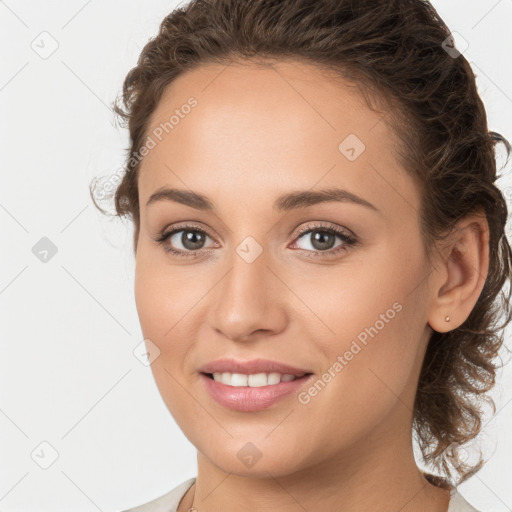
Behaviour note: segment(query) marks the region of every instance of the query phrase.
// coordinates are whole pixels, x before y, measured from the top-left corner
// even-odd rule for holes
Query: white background
[[[196,474],[196,451],[173,421],[161,399],[150,372],[132,353],[142,339],[133,296],[133,261],[130,224],[100,216],[91,203],[88,186],[94,176],[116,174],[122,165],[128,143],[127,132],[117,127],[109,107],[147,40],[155,35],[161,19],[176,6],[177,2],[120,0],[38,1],[9,0],[0,3],[0,52],[1,163],[0,216],[2,239],[0,286],[1,335],[0,356],[0,511],[118,511],[150,500]],[[453,32],[458,32],[470,44],[465,54],[477,73],[479,90],[488,109],[489,127],[512,140],[512,0],[452,0],[432,2]],[[488,462],[484,469],[459,488],[463,495],[476,507],[487,512],[512,511],[512,489],[510,483],[512,447],[512,409],[512,362],[500,378],[495,392],[498,414],[485,428]],[[42,237],[50,238],[58,252],[44,264],[32,253],[32,248]],[[42,48],[41,38],[45,38],[45,48],[58,43],[57,51],[44,60],[30,45]],[[52,455],[46,441],[59,453],[56,461],[46,470],[37,465]],[[506,179],[498,182],[512,200],[511,168]],[[509,329],[506,342],[511,346]]]

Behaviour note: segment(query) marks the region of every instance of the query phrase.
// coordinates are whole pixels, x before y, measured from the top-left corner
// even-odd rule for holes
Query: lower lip
[[[269,407],[275,403],[293,393],[297,393],[299,389],[314,376],[312,374],[304,376],[288,382],[281,382],[278,384],[259,387],[251,387],[247,386],[239,387],[230,386],[214,380],[204,374],[200,373],[201,378],[205,384],[207,390],[211,396],[216,402],[225,407],[234,410],[245,412],[252,412],[262,410]]]

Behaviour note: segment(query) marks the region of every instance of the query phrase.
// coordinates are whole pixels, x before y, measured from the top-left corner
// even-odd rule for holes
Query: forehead
[[[154,189],[167,184],[209,193],[221,184],[225,193],[239,197],[242,191],[271,190],[277,193],[296,189],[311,189],[317,183],[323,186],[342,186],[353,191],[364,192],[376,206],[382,205],[385,188],[412,203],[417,201],[411,182],[397,163],[395,134],[386,123],[382,113],[370,109],[356,84],[340,80],[310,63],[284,61],[265,66],[256,63],[208,64],[182,74],[167,87],[150,120],[146,134],[154,139],[155,145],[142,161],[139,188],[142,203]],[[196,106],[189,108],[192,97]]]

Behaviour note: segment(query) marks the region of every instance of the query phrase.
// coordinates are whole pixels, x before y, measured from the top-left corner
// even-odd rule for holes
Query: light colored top
[[[122,512],[177,512],[177,508],[179,503],[189,489],[195,482],[196,478],[190,478],[182,483],[166,494],[147,503]],[[450,502],[447,512],[480,512],[470,505],[455,488],[450,491]]]

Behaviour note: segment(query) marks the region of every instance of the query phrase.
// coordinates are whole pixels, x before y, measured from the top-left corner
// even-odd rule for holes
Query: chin
[[[218,440],[214,443],[207,443],[195,444],[202,456],[207,458],[210,462],[226,473],[231,473],[239,476],[259,478],[267,478],[271,475],[275,477],[282,477],[293,473],[307,466],[306,462],[298,457],[297,444],[292,442],[289,446],[283,446],[282,442],[276,437],[275,444],[269,438],[265,441],[251,441],[246,438],[242,440],[235,436],[224,442]],[[206,444],[205,449],[200,446]]]

